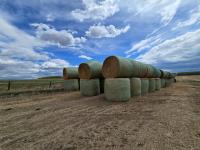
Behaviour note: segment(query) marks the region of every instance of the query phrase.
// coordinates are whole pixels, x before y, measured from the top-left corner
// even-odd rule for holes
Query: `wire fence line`
[[[31,90],[38,89],[48,89],[59,88],[63,88],[63,85],[64,81],[62,80],[9,80],[7,81],[0,81],[0,92],[10,91],[15,90],[28,90],[33,89]]]

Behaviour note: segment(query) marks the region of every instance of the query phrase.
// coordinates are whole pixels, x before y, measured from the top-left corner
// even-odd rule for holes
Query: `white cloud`
[[[190,26],[196,23],[199,23],[200,21],[200,5],[196,8],[198,9],[194,9],[191,11],[190,12],[189,18],[183,21],[179,21],[175,27],[172,29],[175,30],[179,28]]]
[[[115,13],[119,11],[119,8],[117,4],[117,1],[113,0],[105,0],[101,1],[91,0],[82,0],[85,7],[84,9],[77,9],[71,12],[71,15],[76,19],[82,22],[83,21],[86,19],[99,20],[103,20],[109,17],[114,15]]]
[[[19,57],[25,59],[30,59],[41,60],[48,59],[48,56],[45,54],[41,52],[37,52],[33,49],[37,47],[39,49],[44,46],[46,45],[33,36],[30,35],[19,29],[11,24],[6,20],[2,17],[0,17],[0,27],[1,25],[0,32],[0,41],[1,39],[0,46],[0,56],[3,57]]]
[[[179,63],[184,61],[189,62],[195,60],[200,60],[200,50],[199,52],[200,46],[200,42],[199,44],[200,38],[200,29],[199,29],[192,32],[188,32],[182,35],[175,38],[170,39],[165,41],[161,43],[156,46],[152,47],[149,51],[144,54],[140,55],[137,59],[137,60],[142,61],[147,63],[151,63],[158,64],[164,62],[175,63]],[[182,65],[183,68],[184,64],[184,62]]]
[[[53,59],[53,54],[46,52],[41,49],[48,45],[37,38],[21,30],[13,25],[9,22],[3,17],[1,15],[0,20],[0,27],[1,25],[0,32],[0,79],[21,79],[36,78],[42,75],[61,75],[61,71],[63,66],[70,66],[69,62],[59,59]]]
[[[135,19],[135,17],[139,19],[141,18],[144,21],[153,21],[153,22],[158,19],[159,19],[164,26],[168,25],[174,17],[178,9],[181,2],[181,0],[172,0],[174,1],[166,0],[144,0],[122,0],[124,1],[119,1],[119,6],[123,8],[123,10],[128,11]],[[130,17],[128,17],[131,19],[134,19]]]
[[[126,27],[119,29],[118,29],[113,25],[106,26],[102,25],[93,25],[95,26],[90,26],[89,30],[87,31],[86,32],[86,36],[93,38],[101,38],[105,37],[109,38],[113,38],[123,33],[125,33],[129,30],[130,26],[128,24]]]
[[[94,59],[90,57],[85,55],[80,55],[79,58],[88,59],[86,60],[91,60]]]
[[[41,68],[46,69],[60,69],[64,67],[69,67],[70,66],[69,62],[64,61],[66,60],[56,59],[51,59],[51,60],[44,62],[41,64]]]
[[[61,47],[66,47],[75,46],[85,42],[87,40],[83,37],[74,37],[72,33],[71,33],[67,30],[61,30],[59,31],[54,28],[49,26],[45,24],[39,23],[33,23],[31,25],[37,28],[37,37],[41,40],[48,42],[50,44],[55,44]]]
[[[140,52],[148,48],[150,48],[155,45],[161,42],[162,41],[161,36],[162,35],[159,35],[155,36],[149,37],[145,39],[140,41],[140,42],[133,44],[132,48],[126,51],[125,54],[129,54],[129,58],[131,55],[130,53],[133,53]]]

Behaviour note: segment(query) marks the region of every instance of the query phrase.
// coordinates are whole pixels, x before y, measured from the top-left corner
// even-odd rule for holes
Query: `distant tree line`
[[[46,77],[41,77],[37,79],[61,79],[63,77],[59,76],[48,76]]]
[[[189,75],[200,75],[200,71],[195,71],[193,72],[181,72],[177,73],[178,76]]]

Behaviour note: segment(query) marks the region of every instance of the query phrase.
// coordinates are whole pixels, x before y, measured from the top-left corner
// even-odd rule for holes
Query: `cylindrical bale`
[[[149,92],[154,92],[155,90],[155,78],[149,78]]]
[[[100,83],[99,79],[80,79],[80,89],[81,95],[86,96],[95,96],[100,94]]]
[[[79,75],[80,78],[83,79],[91,79],[96,78],[100,78],[104,77],[102,75],[102,64],[100,62],[96,61],[88,61],[90,62],[82,63],[80,64],[78,69]]]
[[[106,58],[103,64],[102,71],[104,77],[107,78],[125,77],[131,77],[133,74],[132,69],[131,71],[132,65],[132,64],[130,60],[128,59],[123,58],[115,56],[111,56],[107,58]]]
[[[166,87],[166,79],[162,78],[161,81],[161,87],[164,88]]]
[[[76,67],[69,67],[67,68],[63,68],[63,77],[65,80],[70,79],[78,79],[79,77],[78,68]]]
[[[131,98],[130,87],[130,79],[128,78],[108,78],[106,79],[105,80],[104,91],[105,95],[105,99],[109,101],[127,101]]]
[[[102,71],[104,77],[106,78],[129,77],[127,78],[134,77],[142,77],[140,78],[149,77],[160,77],[160,71],[154,67],[153,66],[129,59],[115,56],[111,56],[107,58],[106,58],[103,64]]]
[[[155,89],[156,90],[160,90],[161,86],[161,79],[160,78],[156,78],[155,81],[155,86],[156,84]]]
[[[79,79],[67,79],[69,80],[64,80],[64,90],[69,91],[78,91],[79,89]]]
[[[147,78],[141,78],[141,95],[144,95],[148,93],[149,91],[149,79]]]
[[[171,85],[171,83],[170,79],[165,79],[166,83],[166,87],[167,87]]]
[[[139,78],[130,78],[130,84],[131,94],[132,98],[134,96],[140,96],[141,94],[141,79]]]

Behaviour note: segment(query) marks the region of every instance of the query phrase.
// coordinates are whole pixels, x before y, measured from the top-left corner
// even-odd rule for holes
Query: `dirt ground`
[[[82,150],[97,149],[114,149],[118,150],[127,149],[168,150],[200,150],[200,76],[188,76],[186,77],[178,77],[176,83],[169,87],[142,97],[134,98],[125,103],[114,103],[105,101],[103,95],[92,97],[82,97],[79,92],[46,94],[38,95],[23,95],[15,97],[5,98],[0,98],[0,150],[16,150],[14,149],[26,150],[32,149],[37,150],[73,150],[78,149]]]

